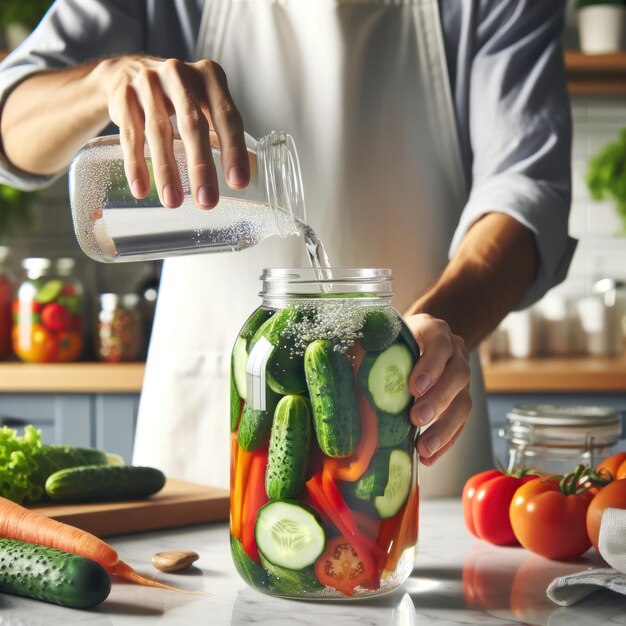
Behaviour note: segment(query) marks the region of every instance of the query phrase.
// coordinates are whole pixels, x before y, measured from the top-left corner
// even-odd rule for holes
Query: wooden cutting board
[[[69,505],[56,505],[33,507],[33,511],[85,530],[102,537],[211,522],[229,520],[229,494],[227,490],[195,484],[173,479],[168,479],[163,489],[152,497],[143,500]]]

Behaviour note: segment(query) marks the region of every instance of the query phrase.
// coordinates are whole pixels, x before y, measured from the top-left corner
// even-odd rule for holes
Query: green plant
[[[604,5],[617,6],[626,6],[626,0],[577,0],[576,4],[576,8],[579,9],[585,8],[591,6],[600,6]]]
[[[613,202],[622,222],[621,234],[626,235],[626,128],[620,132],[619,138],[603,147],[589,162],[586,180],[591,197],[595,200],[607,199]]]
[[[2,8],[0,11],[0,28],[5,28],[11,24],[19,24],[31,29],[35,28],[45,13],[51,5],[53,0],[2,0]]]
[[[0,184],[0,242],[28,227],[32,224],[33,213],[32,212],[32,199],[36,194],[33,192],[24,192],[9,186]]]

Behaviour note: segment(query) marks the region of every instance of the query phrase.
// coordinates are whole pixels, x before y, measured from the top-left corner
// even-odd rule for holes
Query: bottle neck
[[[259,176],[265,188],[268,200],[276,221],[277,232],[282,236],[300,233],[301,224],[306,222],[303,187],[298,156],[293,138],[287,133],[283,131],[273,131],[258,140],[257,146],[258,166]]]

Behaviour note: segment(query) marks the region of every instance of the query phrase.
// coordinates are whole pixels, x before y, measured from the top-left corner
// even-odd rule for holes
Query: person
[[[417,444],[423,466],[438,465],[425,474],[424,491],[444,495],[458,493],[467,475],[491,465],[488,420],[475,348],[509,311],[528,306],[564,278],[576,243],[566,234],[570,199],[570,119],[560,44],[565,2],[524,0],[284,1],[185,0],[57,0],[32,35],[0,65],[2,162],[0,181],[26,189],[42,187],[63,173],[77,148],[112,122],[119,127],[129,187],[138,199],[148,192],[148,175],[143,154],[144,141],[149,144],[159,196],[164,206],[176,208],[183,198],[172,149],[173,115],[185,146],[192,196],[198,207],[209,211],[218,201],[216,174],[210,154],[209,129],[216,131],[222,148],[221,166],[232,189],[245,187],[250,175],[243,137],[243,128],[258,138],[273,129],[286,129],[294,138],[300,155],[309,221],[320,235],[335,267],[391,267],[395,278],[395,305],[404,315],[423,352],[408,382],[415,398],[411,420],[424,429]],[[306,265],[302,241],[268,239],[252,250],[233,255],[203,255],[166,260],[139,410],[134,462],[161,467],[171,476],[221,485],[228,485],[227,414],[230,347],[247,315],[257,306],[257,278],[262,267]]]

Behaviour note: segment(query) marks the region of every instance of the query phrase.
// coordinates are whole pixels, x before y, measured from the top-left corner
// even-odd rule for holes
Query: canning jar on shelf
[[[0,246],[0,361],[8,358],[12,354],[11,339],[12,318],[11,315],[11,306],[13,295],[13,280],[8,270],[6,262],[9,254],[9,248],[6,246]]]
[[[380,269],[332,270],[332,277],[320,278],[315,270],[271,270],[263,271],[262,305],[248,318],[234,344],[231,373],[231,550],[237,569],[246,582],[260,591],[280,596],[306,598],[351,598],[381,594],[399,586],[412,571],[417,541],[418,489],[415,443],[417,433],[408,416],[412,399],[406,383],[420,352],[410,332],[391,304],[391,273]]]
[[[96,351],[100,360],[111,362],[136,361],[142,356],[144,343],[143,332],[143,322],[140,307],[140,298],[138,294],[132,293],[121,294],[111,293],[104,293],[99,296],[100,305],[96,327]]]
[[[29,362],[65,362],[76,361],[81,357],[84,345],[83,328],[83,291],[80,282],[75,279],[67,264],[62,263],[55,268],[56,272],[52,272],[53,262],[47,258],[26,258],[21,263],[26,276],[17,291],[17,296],[14,302],[13,347],[15,353],[21,360]]]

